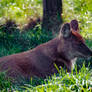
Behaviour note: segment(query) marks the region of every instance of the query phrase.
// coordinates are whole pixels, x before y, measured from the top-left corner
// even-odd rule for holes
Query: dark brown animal
[[[12,77],[15,78],[16,78],[21,75],[22,76],[25,78],[28,78],[36,76],[39,77],[46,78],[44,77],[49,76],[55,73],[57,73],[57,70],[54,65],[56,62],[57,67],[62,66],[63,68],[64,64],[66,66],[68,71],[70,71],[72,67],[73,64],[77,58],[78,57],[87,57],[92,56],[92,52],[85,44],[84,40],[80,34],[76,31],[72,30],[70,23],[65,23],[61,28],[60,33],[57,37],[53,39],[48,42],[38,46],[35,48],[31,50],[21,53],[8,56],[7,56],[0,58],[0,71],[7,71],[7,75]]]

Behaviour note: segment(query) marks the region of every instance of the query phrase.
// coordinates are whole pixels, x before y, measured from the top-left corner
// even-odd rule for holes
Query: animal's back
[[[0,58],[0,72],[6,71],[7,75],[15,78],[18,76],[25,76],[26,78],[27,74],[26,71],[27,73],[29,69],[29,65],[31,68],[32,64],[31,65],[29,61],[32,60],[29,58],[31,57],[27,55],[29,55],[28,52],[23,52],[25,53],[21,53],[7,56]]]
[[[21,75],[25,77],[29,77],[29,78],[33,76],[44,77],[47,75],[49,75],[51,72],[51,68],[53,68],[49,66],[51,66],[51,61],[52,61],[49,56],[49,54],[54,52],[53,51],[53,50],[52,49],[54,49],[50,47],[52,47],[52,45],[55,46],[55,45],[52,44],[57,44],[55,43],[57,42],[56,37],[55,39],[41,45],[40,45],[33,49],[28,51],[17,54],[9,55],[10,56],[5,56],[1,58],[0,59],[0,71],[7,71],[8,69],[8,72],[7,72],[9,76],[14,77]],[[47,53],[49,48],[51,48],[52,52],[51,50],[50,52],[49,50],[50,53]]]

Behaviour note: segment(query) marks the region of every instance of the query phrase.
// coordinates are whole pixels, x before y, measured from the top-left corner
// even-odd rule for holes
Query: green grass
[[[2,85],[0,89],[4,92],[8,91],[9,90],[11,91],[12,90],[16,92],[92,92],[92,70],[89,70],[89,68],[87,68],[86,69],[85,64],[83,64],[82,68],[78,71],[77,65],[74,70],[72,70],[71,74],[67,73],[66,71],[61,68],[61,69],[57,75],[55,73],[53,76],[46,79],[45,80],[36,78],[37,79],[32,80],[31,78],[30,81],[30,82],[21,86],[20,84],[20,86],[16,85],[10,85],[12,84],[8,81],[4,81],[3,80],[4,79],[0,78],[1,83],[0,81],[0,85]],[[1,75],[0,75],[1,77],[3,76]],[[2,84],[2,80],[3,82]]]
[[[92,90],[91,86],[92,88],[92,77],[91,79],[92,74],[89,70],[89,69],[84,66],[86,65],[83,65],[83,66],[79,72],[78,73],[77,68],[75,68],[75,72],[71,71],[73,72],[70,74],[62,70],[60,72],[62,73],[59,73],[59,76],[54,75],[53,77],[52,75],[52,78],[46,80],[45,83],[46,84],[39,85],[35,87],[30,88],[26,87],[28,88],[25,88],[31,92],[73,92],[71,91],[78,92],[91,92]]]

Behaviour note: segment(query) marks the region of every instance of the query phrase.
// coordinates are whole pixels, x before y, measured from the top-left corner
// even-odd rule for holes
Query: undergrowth
[[[44,43],[48,41],[53,38],[52,33],[45,32],[43,29],[43,32],[40,26],[40,25],[38,25],[32,30],[29,29],[26,33],[26,31],[23,31],[13,27],[13,28],[11,27],[8,31],[4,25],[1,29],[0,27],[0,56],[4,56],[16,53],[22,52],[33,48],[39,45],[40,44]],[[10,33],[9,31],[10,29]]]
[[[89,70],[89,68],[86,68],[84,63],[82,67],[78,72],[78,69],[76,65],[75,68],[75,69],[70,72],[72,73],[67,73],[67,71],[66,71],[61,68],[61,69],[57,75],[55,73],[53,76],[49,77],[46,79],[45,80],[37,78],[33,79],[31,78],[29,83],[26,84],[26,83],[23,85],[17,86],[19,85],[12,85],[14,84],[10,85],[12,84],[8,81],[4,81],[2,80],[4,79],[0,78],[0,81],[3,81],[3,82],[4,83],[0,82],[0,85],[4,85],[3,84],[6,86],[0,86],[0,90],[4,92],[8,91],[21,92],[92,92],[92,70]],[[2,77],[2,75],[0,75],[0,77]]]

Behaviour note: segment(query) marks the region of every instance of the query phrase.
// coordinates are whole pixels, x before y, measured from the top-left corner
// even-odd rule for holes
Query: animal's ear
[[[75,19],[71,21],[70,24],[71,27],[73,31],[77,31],[78,33],[79,29],[78,21]]]
[[[71,33],[70,26],[70,24],[69,23],[65,23],[62,27],[61,29],[61,33],[65,39],[66,38],[69,37]]]

